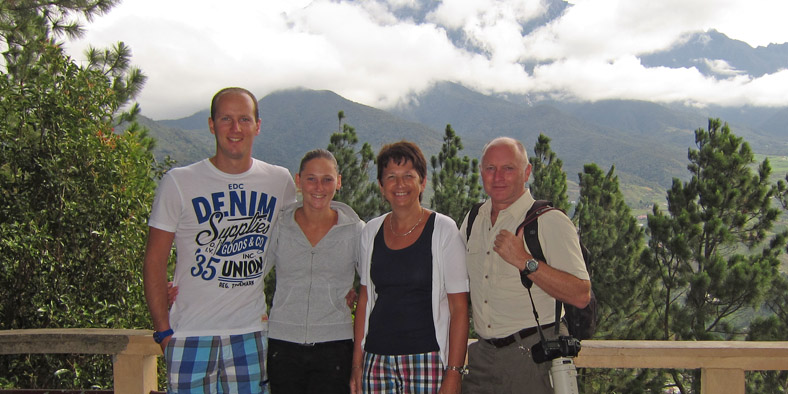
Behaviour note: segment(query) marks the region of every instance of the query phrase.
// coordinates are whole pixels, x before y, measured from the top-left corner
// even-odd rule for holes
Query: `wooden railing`
[[[582,340],[582,348],[574,363],[579,367],[598,368],[658,368],[701,369],[701,394],[745,394],[745,371],[756,370],[788,370],[788,342],[702,341],[691,342],[665,341]],[[114,393],[119,394],[147,394],[157,390],[157,357],[162,354],[160,347],[152,341],[151,330],[73,329],[0,330],[0,354],[53,353],[81,353],[113,355],[114,371]]]
[[[31,353],[42,354],[107,354],[113,356],[114,394],[148,394],[152,391],[157,391],[157,357],[162,354],[161,347],[152,340],[152,330],[81,329],[25,329],[23,330],[0,330],[0,354],[27,354]]]
[[[594,368],[636,368],[701,369],[701,394],[745,394],[745,371],[758,370],[788,370],[788,342],[713,341],[633,341],[611,340],[582,340],[580,353],[575,359],[576,366]]]

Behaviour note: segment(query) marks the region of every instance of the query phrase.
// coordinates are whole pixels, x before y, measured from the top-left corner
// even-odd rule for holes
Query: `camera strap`
[[[534,301],[532,296],[531,289],[533,283],[531,282],[525,286],[528,292],[532,307],[532,309],[536,323],[536,328],[538,333],[540,337],[540,342],[545,343],[546,339],[540,324],[537,310],[536,310]]]
[[[528,292],[532,307],[532,312],[533,312],[536,323],[537,332],[539,333],[541,343],[547,342],[545,337],[539,321],[539,316],[532,296],[531,289],[533,282],[529,281],[531,283],[523,283],[528,291]],[[562,304],[560,302],[556,302],[555,321],[554,329],[557,336],[560,332],[560,324],[562,308]]]

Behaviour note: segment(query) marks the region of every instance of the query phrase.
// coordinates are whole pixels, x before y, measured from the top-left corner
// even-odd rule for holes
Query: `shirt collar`
[[[500,211],[498,215],[499,220],[505,216],[507,220],[513,220],[522,221],[525,217],[529,209],[531,208],[535,201],[530,192],[530,188],[526,188],[524,193],[511,205],[505,209]],[[492,205],[491,200],[488,200],[486,204],[486,214],[488,218],[490,217]]]

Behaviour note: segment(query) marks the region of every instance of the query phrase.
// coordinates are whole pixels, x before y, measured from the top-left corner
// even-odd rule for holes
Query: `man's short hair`
[[[213,97],[211,101],[210,115],[211,119],[214,119],[216,112],[216,105],[220,97],[228,93],[239,93],[248,95],[252,99],[254,106],[255,120],[259,120],[260,116],[258,106],[258,101],[253,93],[246,89],[238,87],[227,87],[217,92]]]
[[[527,166],[529,164],[527,152],[523,144],[519,140],[509,137],[497,137],[485,144],[482,150],[481,158],[483,159],[489,147],[503,143],[514,145],[517,150],[521,155],[524,160],[523,166]]]

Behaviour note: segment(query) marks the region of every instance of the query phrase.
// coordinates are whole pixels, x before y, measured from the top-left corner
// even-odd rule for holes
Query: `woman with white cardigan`
[[[465,248],[455,222],[451,218],[421,207],[421,200],[426,184],[426,161],[420,149],[414,143],[404,141],[384,146],[377,157],[378,180],[381,192],[391,206],[391,212],[372,220],[364,226],[361,236],[360,269],[361,285],[355,320],[355,337],[351,385],[351,393],[460,393],[468,331],[468,278],[465,263]]]

